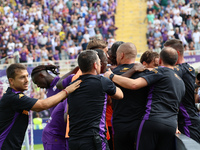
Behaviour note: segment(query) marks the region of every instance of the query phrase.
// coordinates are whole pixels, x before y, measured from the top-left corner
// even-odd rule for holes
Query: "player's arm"
[[[121,86],[122,87],[129,89],[135,90],[139,89],[148,85],[147,81],[143,78],[139,77],[141,78],[133,79],[128,78],[118,75],[114,75],[111,80],[115,83]],[[105,72],[104,75],[106,77],[110,79],[112,72],[110,69],[109,71]]]
[[[111,98],[116,99],[123,99],[124,95],[120,88],[116,87],[116,93],[115,94],[111,96]]]
[[[142,71],[146,70],[145,66],[144,66],[140,63],[135,63],[133,67],[123,74],[121,76],[127,77],[131,77],[135,72],[144,72]]]
[[[62,89],[66,88],[62,86],[64,85],[62,84],[64,79],[68,77],[68,76],[72,74],[76,74],[79,69],[78,65],[77,67],[76,67],[71,71],[62,76],[59,80],[56,85],[58,89],[62,90]]]
[[[48,109],[56,105],[61,101],[67,97],[68,95],[74,91],[80,86],[81,80],[79,80],[70,85],[65,88],[66,89],[58,93],[57,94],[52,96],[45,99],[40,99],[35,103],[31,109],[32,110],[37,112]]]

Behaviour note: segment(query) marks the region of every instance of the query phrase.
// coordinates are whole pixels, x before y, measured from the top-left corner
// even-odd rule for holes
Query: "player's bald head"
[[[127,42],[128,43],[123,43],[122,46],[121,44],[117,50],[118,55],[119,54],[124,53],[124,56],[127,58],[136,58],[137,55],[137,51],[136,47],[133,43]]]
[[[178,54],[176,50],[174,48],[170,47],[164,47],[160,53],[160,57],[163,61],[164,64],[167,64],[173,66],[175,65],[178,59]]]

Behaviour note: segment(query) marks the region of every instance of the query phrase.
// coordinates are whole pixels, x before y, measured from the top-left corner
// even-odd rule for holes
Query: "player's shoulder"
[[[134,63],[130,64],[123,64],[118,66],[112,70],[114,72],[112,73],[118,74],[122,74],[126,72],[134,66]]]
[[[13,92],[13,89],[9,87],[8,88],[4,94],[1,100],[8,103],[12,103],[13,100],[17,100],[25,96],[23,93],[19,92]]]
[[[160,67],[156,67],[149,71],[152,72],[153,72],[157,74],[158,73],[163,72],[164,69],[165,71],[165,67],[159,66]]]
[[[174,67],[178,70],[180,69],[184,70],[193,71],[195,70],[190,64],[186,63],[181,63],[183,64],[179,64]]]

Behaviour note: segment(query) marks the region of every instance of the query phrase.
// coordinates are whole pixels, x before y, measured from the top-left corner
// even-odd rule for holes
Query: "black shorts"
[[[117,130],[115,127],[114,134],[114,146],[115,150],[134,150],[135,148],[137,133],[141,120],[137,120],[135,121],[131,123],[130,122],[130,126],[126,125],[126,129],[122,128],[124,127],[119,128],[118,126]]]
[[[80,139],[73,138],[69,138],[68,144],[69,146],[69,150],[110,150],[107,142],[107,139],[103,139],[99,136],[98,135],[93,137],[78,138]]]
[[[175,148],[175,136],[176,128],[160,123],[152,121],[146,120],[147,121],[143,120],[142,121],[139,128],[137,137],[136,150],[174,150]]]

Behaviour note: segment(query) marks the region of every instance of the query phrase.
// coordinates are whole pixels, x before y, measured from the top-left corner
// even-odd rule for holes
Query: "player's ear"
[[[160,59],[159,57],[159,65],[161,65],[162,61],[161,57]]]
[[[97,66],[97,62],[93,62],[95,63],[93,64],[95,71],[98,67]]]
[[[39,77],[44,78],[45,76],[41,71],[39,74]]]
[[[180,55],[180,51],[177,50],[178,55]]]
[[[121,61],[124,57],[124,53],[122,51],[121,56]]]
[[[144,61],[143,60],[142,65],[146,67],[147,65],[148,64]]]
[[[8,80],[10,85],[13,85],[13,81],[14,79],[13,78],[9,78]]]

